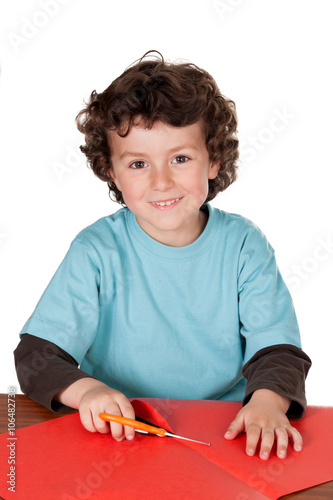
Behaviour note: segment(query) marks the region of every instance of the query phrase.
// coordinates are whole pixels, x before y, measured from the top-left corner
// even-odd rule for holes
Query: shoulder
[[[81,241],[85,241],[105,236],[111,236],[112,234],[116,234],[124,230],[124,228],[126,225],[126,215],[129,209],[123,208],[112,214],[102,217],[88,226],[83,229],[76,235],[75,240]]]
[[[236,238],[245,239],[252,236],[257,237],[260,239],[266,239],[265,235],[257,225],[251,220],[247,218],[242,215],[228,212],[222,210],[214,207],[209,206],[210,214],[213,218],[214,222],[218,228],[222,231],[227,234],[228,237],[234,235]]]
[[[246,264],[250,262],[256,266],[275,257],[275,251],[260,228],[251,220],[239,214],[231,213],[215,208],[214,207],[212,214],[218,236],[216,243],[229,262],[233,261],[237,261],[240,269]]]
[[[86,252],[92,255],[103,256],[104,252],[109,252],[123,244],[124,240],[126,240],[127,226],[126,222],[128,209],[124,208],[112,214],[99,219],[79,232],[75,237],[71,244],[71,248],[76,248]]]

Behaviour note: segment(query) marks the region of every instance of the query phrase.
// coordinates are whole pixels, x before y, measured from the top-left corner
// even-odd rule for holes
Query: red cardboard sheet
[[[0,497],[5,499],[30,500],[142,499],[153,500],[182,499],[201,500],[205,498],[216,499],[254,500],[275,499],[283,495],[333,479],[333,408],[307,407],[305,418],[292,424],[303,434],[304,450],[300,453],[294,452],[290,446],[288,457],[282,460],[272,456],[269,461],[261,461],[258,456],[248,457],[245,453],[245,434],[233,441],[223,439],[224,432],[241,407],[240,403],[212,401],[143,399],[132,401],[137,415],[180,435],[211,443],[207,446],[182,440],[137,434],[133,441],[116,442],[108,435],[88,432],[82,427],[78,413],[15,431],[15,442],[6,432],[0,436]],[[9,491],[9,464],[10,443],[15,443],[15,493]]]

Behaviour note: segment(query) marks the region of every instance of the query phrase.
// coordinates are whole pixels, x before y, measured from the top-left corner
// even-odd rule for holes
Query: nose
[[[172,175],[168,166],[161,166],[158,168],[153,169],[151,176],[151,189],[158,191],[166,191],[173,187],[174,183]]]

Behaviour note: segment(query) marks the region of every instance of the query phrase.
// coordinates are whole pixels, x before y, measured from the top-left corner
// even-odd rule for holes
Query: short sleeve
[[[253,355],[259,350],[272,345],[283,344],[290,344],[300,348],[301,344],[297,320],[291,296],[282,278],[276,262],[274,249],[270,245],[265,236],[255,225],[251,224],[245,238],[239,255],[238,274],[238,287],[240,332],[245,341],[244,363],[250,360]]]
[[[80,364],[85,354],[92,343],[97,331],[99,316],[98,298],[99,292],[100,273],[92,252],[81,240],[74,240],[71,245],[66,255],[39,301],[33,313],[21,330],[20,335],[27,333],[52,342],[67,352]]]

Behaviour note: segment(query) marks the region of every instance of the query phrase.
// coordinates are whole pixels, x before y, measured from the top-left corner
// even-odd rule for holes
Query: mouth
[[[169,206],[170,206],[175,204],[181,200],[180,196],[179,198],[171,199],[172,200],[161,201],[151,202],[153,206],[154,205],[162,207]]]

